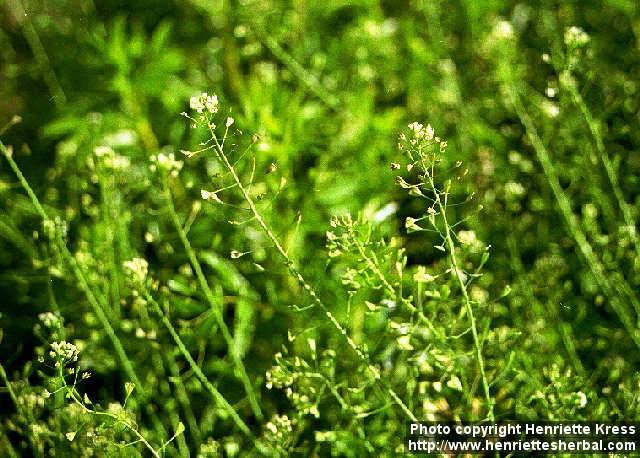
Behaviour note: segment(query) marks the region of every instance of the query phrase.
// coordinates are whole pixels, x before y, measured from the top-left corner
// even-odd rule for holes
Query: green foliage
[[[639,155],[637,122],[640,18],[634,2],[424,2],[281,2],[273,1],[105,2],[8,0],[0,5],[0,328],[0,455],[5,456],[120,456],[391,455],[401,449],[408,419],[484,421],[524,419],[638,420],[640,322]]]

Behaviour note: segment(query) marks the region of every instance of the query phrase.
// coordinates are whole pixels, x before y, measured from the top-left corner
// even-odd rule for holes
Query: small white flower
[[[50,343],[51,350],[49,354],[52,358],[56,358],[71,361],[77,361],[79,352],[78,348],[74,344],[64,341]]]
[[[412,350],[415,348],[411,345],[410,340],[411,336],[409,335],[404,335],[397,338],[398,348],[402,350]]]
[[[108,155],[114,154],[114,152],[112,148],[108,146],[101,145],[94,148],[94,154],[98,157],[102,157]]]
[[[160,168],[168,172],[173,176],[177,176],[179,172],[183,166],[183,162],[175,159],[175,157],[173,153],[166,154],[161,152],[156,156],[151,157],[152,162],[156,162],[159,167]]]
[[[476,235],[474,231],[466,231],[462,230],[464,231],[459,231],[457,235],[460,242],[464,245],[473,245],[477,243],[477,239]]]
[[[199,96],[194,96],[190,98],[190,108],[194,110],[199,114],[202,114],[205,110],[213,114],[218,112],[219,104],[218,96],[214,94],[210,95],[206,92],[202,92]]]
[[[564,39],[566,45],[570,47],[579,47],[583,46],[589,42],[590,38],[588,34],[582,29],[579,27],[573,26],[568,28],[565,32]]]
[[[587,397],[584,392],[580,391],[576,393],[576,394],[578,398],[578,404],[579,408],[583,408],[587,405],[588,399],[587,401]]]
[[[203,112],[205,107],[199,96],[194,96],[190,98],[190,108],[197,111],[198,113],[202,113]]]
[[[201,96],[203,99],[204,105],[207,110],[212,114],[217,112],[219,103],[217,95],[208,95],[207,93],[203,93]]]
[[[560,110],[557,104],[547,100],[545,100],[542,104],[542,109],[545,114],[551,118],[554,118],[558,116],[560,112]]]
[[[505,39],[513,36],[513,27],[510,22],[504,20],[500,20],[496,25],[494,29],[494,32],[497,37]]]
[[[425,137],[428,140],[432,140],[434,137],[434,131],[433,127],[429,124],[428,124],[424,131]]]
[[[431,141],[435,139],[437,143],[439,140],[435,135],[433,127],[429,124],[425,127],[422,123],[414,122],[410,124],[409,123],[408,128],[412,131],[414,139],[412,141],[413,144],[415,144],[417,140],[422,140]]]
[[[136,257],[131,260],[123,262],[123,265],[132,279],[137,282],[142,283],[146,279],[148,272],[148,263],[145,259]]]
[[[414,274],[413,278],[416,282],[420,283],[424,283],[431,282],[435,280],[434,276],[426,272],[426,268],[423,266],[418,266],[417,270]]]
[[[414,122],[410,124],[409,123],[408,127],[413,133],[417,135],[418,133],[422,131],[423,127],[422,123]]]
[[[39,320],[42,321],[43,325],[48,328],[59,328],[62,323],[62,319],[57,315],[51,312],[45,312],[47,313],[42,313],[38,315]]]
[[[230,117],[227,117],[225,125],[227,126],[225,127],[229,127],[234,124],[235,121],[234,118]]]

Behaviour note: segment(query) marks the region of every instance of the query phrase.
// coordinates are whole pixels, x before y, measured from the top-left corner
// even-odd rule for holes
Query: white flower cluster
[[[425,128],[422,123],[413,122],[407,126],[412,131],[413,135],[416,139],[424,139],[429,141],[434,139],[434,135],[435,135],[433,127],[429,123]]]
[[[459,241],[464,245],[472,245],[476,243],[477,243],[477,239],[476,234],[474,231],[470,230],[462,230],[458,232],[457,236]]]
[[[512,24],[508,21],[504,20],[501,20],[496,23],[493,32],[496,37],[500,39],[507,39],[513,37],[513,28]]]
[[[128,157],[117,154],[110,146],[97,146],[94,150],[95,157],[103,158],[103,162],[106,167],[115,170],[122,170],[127,169],[130,165],[130,161]]]
[[[411,171],[415,163],[415,159],[414,154],[417,153],[420,157],[424,158],[428,156],[434,158],[438,148],[440,149],[440,153],[445,153],[447,146],[447,142],[436,135],[435,131],[430,124],[424,125],[418,122],[413,122],[408,125],[409,133],[401,132],[398,143],[398,148],[401,151],[406,151],[411,159],[411,163],[407,164],[407,171]],[[419,195],[418,187],[407,183],[399,174],[396,178],[399,185],[406,189],[410,189],[410,194]],[[401,167],[399,165],[392,164],[391,169],[396,171]]]
[[[271,420],[264,427],[276,438],[281,438],[291,433],[292,429],[292,423],[287,415],[274,415]]]
[[[447,142],[435,135],[434,129],[429,123],[425,126],[421,123],[417,122],[413,122],[408,125],[410,132],[409,139],[403,132],[400,136],[401,143],[408,141],[411,146],[427,144],[439,144],[441,152],[444,152],[447,146]]]
[[[50,344],[51,350],[48,354],[53,358],[55,358],[70,361],[77,361],[79,352],[78,348],[73,344],[70,343],[63,340],[64,341],[56,342]]]
[[[157,156],[153,155],[150,159],[153,164],[151,166],[151,170],[155,170],[157,165],[160,169],[164,170],[171,174],[172,176],[176,177],[182,168],[183,166],[183,162],[175,159],[175,155],[172,153],[165,154],[160,152]]]
[[[41,321],[46,328],[60,328],[62,325],[62,318],[55,314],[51,312],[46,312],[38,315],[39,320]]]
[[[204,92],[198,96],[194,96],[190,98],[190,108],[196,111],[197,113],[202,114],[205,110],[212,114],[217,113],[219,106],[219,101],[217,95],[214,94],[210,95]]]
[[[564,36],[564,40],[566,45],[571,48],[576,48],[581,47],[587,44],[590,40],[590,36],[579,27],[573,26],[566,29]]]
[[[148,271],[148,263],[145,259],[136,257],[131,260],[123,263],[124,268],[128,271],[128,274],[133,281],[137,283],[143,283],[147,277]]]
[[[427,270],[425,266],[420,265],[417,269],[413,276],[414,281],[418,282],[419,283],[426,283],[434,281],[436,277],[435,277],[427,272]]]
[[[461,244],[466,246],[473,251],[479,251],[485,247],[484,243],[479,239],[477,237],[475,231],[471,230],[462,230],[457,233],[457,239]]]

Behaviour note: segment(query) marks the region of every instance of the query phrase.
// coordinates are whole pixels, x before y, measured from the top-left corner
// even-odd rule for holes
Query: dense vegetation
[[[252,456],[256,455],[345,456],[390,455],[400,450],[409,419],[485,421],[514,420],[640,420],[640,244],[637,221],[640,202],[640,133],[639,129],[640,11],[633,0],[512,2],[508,1],[306,1],[210,0],[124,2],[3,0],[0,9],[0,456]]]

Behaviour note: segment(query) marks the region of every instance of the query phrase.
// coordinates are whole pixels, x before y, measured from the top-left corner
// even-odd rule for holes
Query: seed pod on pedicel
[[[276,171],[278,167],[276,166],[278,165],[272,162],[267,168],[265,172],[266,174],[270,174]]]

